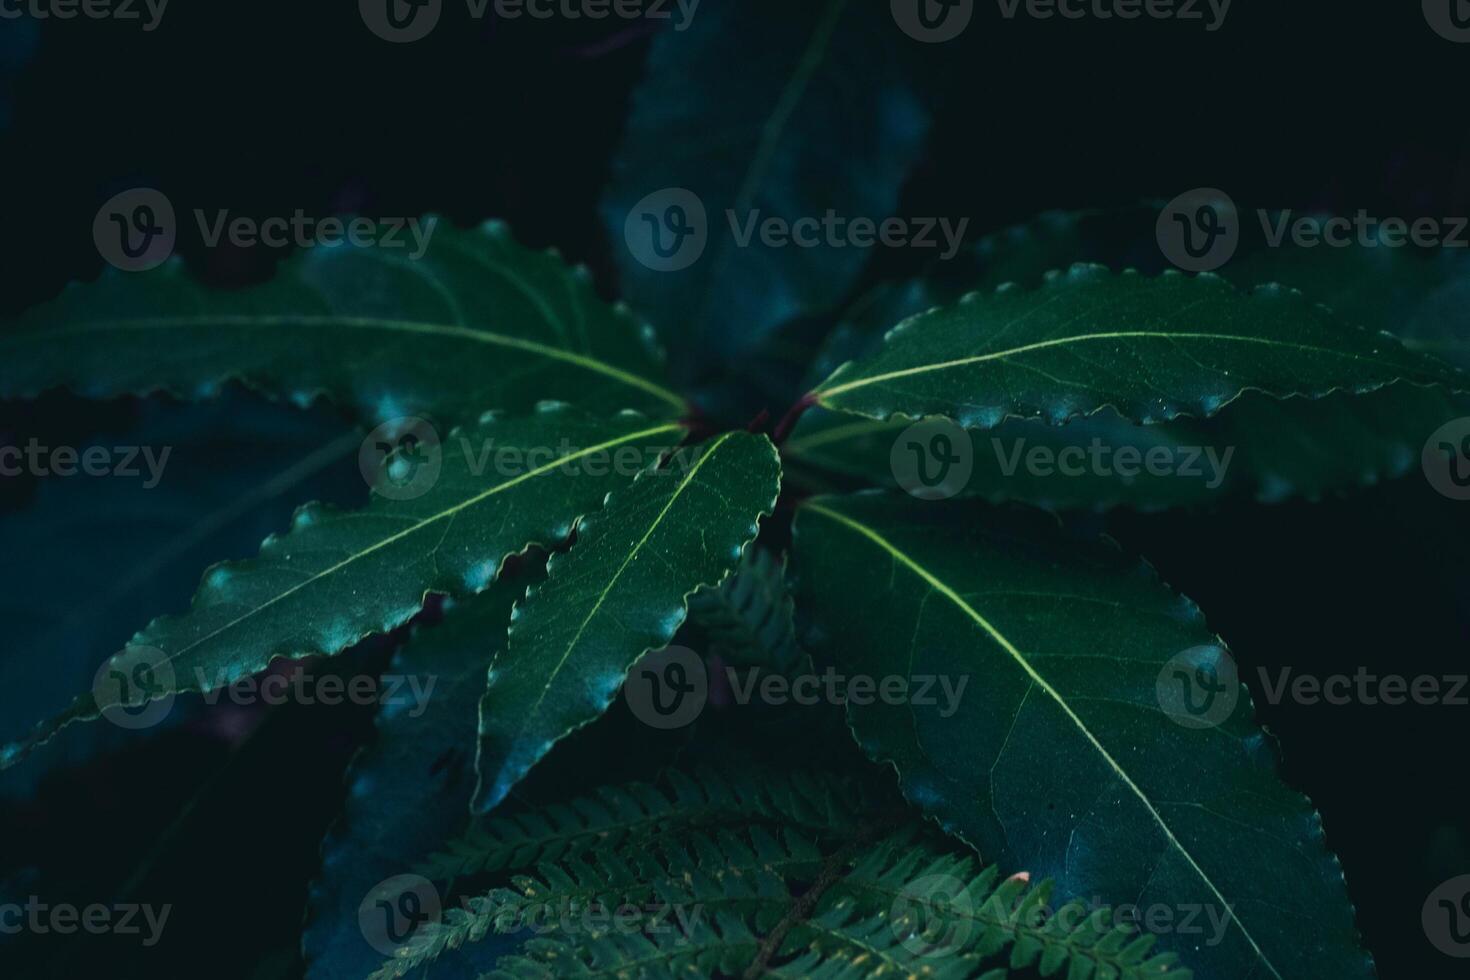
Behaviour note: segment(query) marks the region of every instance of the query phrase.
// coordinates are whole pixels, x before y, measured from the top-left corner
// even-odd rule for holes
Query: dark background
[[[364,29],[353,3],[173,0],[158,31],[81,19],[42,25],[34,57],[8,80],[11,122],[0,136],[0,315],[14,313],[100,271],[89,228],[99,204],[118,191],[143,184],[164,190],[182,214],[195,207],[259,216],[348,212],[392,217],[437,212],[462,225],[502,216],[528,245],[553,245],[592,266],[608,296],[617,294],[609,244],[595,212],[649,37],[615,22],[470,22],[453,0],[431,38],[405,47],[386,44]],[[1470,49],[1435,36],[1415,3],[1357,4],[1236,0],[1221,31],[1176,22],[1007,22],[983,2],[964,41],[925,49],[894,32],[928,70],[925,97],[936,116],[931,145],[905,190],[897,213],[971,218],[972,239],[1047,209],[1124,204],[1207,185],[1226,189],[1243,208],[1292,207],[1412,217],[1466,215],[1470,197],[1470,121],[1462,107]],[[1388,979],[1465,975],[1425,942],[1419,908],[1434,885],[1470,870],[1465,765],[1470,708],[1268,705],[1253,667],[1287,664],[1305,672],[1465,673],[1470,635],[1470,506],[1439,498],[1415,473],[1396,483],[1328,502],[1153,516],[1115,515],[1104,524],[1200,605],[1240,658],[1264,723],[1282,738],[1289,778],[1322,809],[1330,846],[1340,855],[1367,944]],[[79,901],[106,901],[115,888],[176,907],[163,947],[148,954],[108,945],[115,975],[289,976],[316,849],[341,800],[341,770],[372,723],[365,710],[281,708],[245,743],[216,729],[179,730],[48,780],[37,797],[0,808],[0,878],[26,863]],[[0,405],[0,430],[75,438],[134,416],[137,404],[90,405],[57,395],[38,406]],[[199,273],[221,286],[261,280],[278,255],[203,248],[187,233],[179,250]],[[878,253],[866,279],[916,267],[910,255]],[[1,50],[25,47],[16,22],[0,21]],[[7,485],[0,506],[22,507],[32,488]],[[3,547],[0,562],[37,560]],[[187,803],[190,819],[168,830]]]

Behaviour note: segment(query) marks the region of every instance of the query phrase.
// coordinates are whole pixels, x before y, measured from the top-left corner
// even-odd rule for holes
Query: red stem
[[[783,443],[807,409],[818,402],[818,396],[814,393],[809,393],[795,403],[777,425],[772,440],[779,446]]]

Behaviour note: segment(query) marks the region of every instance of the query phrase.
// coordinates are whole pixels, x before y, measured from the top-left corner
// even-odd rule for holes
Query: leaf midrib
[[[984,630],[986,634],[1012,657],[1036,686],[1050,696],[1123,783],[1141,802],[1172,845],[1223,905],[1228,909],[1234,908],[1178,839],[1153,804],[1062,697],[1031,665],[1025,656],[1001,633],[951,588],[873,529],[845,515],[816,503],[805,503],[803,509],[826,517],[865,537],[921,578],[930,588],[947,598]],[[1265,966],[1279,980],[1283,978],[1237,915],[1231,915],[1232,920]]]
[[[339,327],[368,330],[375,329],[452,337],[529,352],[603,375],[653,395],[682,411],[686,408],[685,400],[676,393],[634,373],[593,357],[534,341],[467,326],[385,318],[311,315],[195,315],[161,318],[124,318],[94,321],[79,325],[0,338],[0,347],[19,346],[30,341],[113,331],[164,329],[183,329],[196,326],[264,328],[290,325],[300,327]]]
[[[835,395],[882,382],[921,374],[938,372],[977,363],[1004,359],[1036,350],[1099,340],[1132,339],[1142,338],[1166,340],[1208,340],[1250,344],[1330,355],[1351,360],[1386,365],[1390,363],[1358,354],[1312,345],[1251,336],[1200,332],[1144,331],[1137,330],[1089,333],[1050,339],[1008,349],[891,371],[824,388],[820,387],[814,392],[820,403]]]
[[[669,424],[626,435],[559,457],[555,461],[494,486],[470,498],[416,522],[408,527],[374,543],[370,547],[354,553],[253,608],[177,651],[162,658],[162,663],[169,663],[301,590],[355,562],[422,530],[437,522],[453,516],[501,492],[564,465],[569,462],[631,441],[680,429],[678,424]]]
[[[586,630],[629,565],[638,555],[683,493],[693,482],[700,470],[735,433],[725,433],[712,444],[683,478],[661,510],[609,580],[547,677],[536,700],[522,717],[528,720],[534,716],[547,695],[551,686],[579,643]]]

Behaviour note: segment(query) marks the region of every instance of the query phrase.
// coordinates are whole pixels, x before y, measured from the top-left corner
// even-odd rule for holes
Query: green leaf
[[[1065,966],[1073,977],[1110,977],[1116,980],[1189,980],[1191,971],[1176,966],[1175,954],[1152,954],[1155,939],[1117,921],[1109,908],[1072,901],[1051,909],[1052,882],[1031,885],[1021,878],[1002,879],[994,865],[982,867],[972,854],[939,840],[911,816],[900,830],[867,844],[830,851],[790,829],[774,834],[758,826],[603,850],[587,858],[547,864],[449,914],[443,923],[423,929],[371,978],[397,978],[486,935],[520,932],[528,922],[566,921],[558,913],[593,908],[668,909],[656,929],[611,928],[590,936],[578,927],[526,942],[520,954],[499,961],[497,976],[561,976],[581,962],[620,976],[680,976],[660,970],[665,964],[733,975],[853,978],[901,976],[953,977],[1008,976],[1032,966],[1053,977]],[[982,972],[999,962],[1009,964],[993,973]]]
[[[897,769],[906,796],[1002,867],[1056,879],[1062,893],[1174,910],[1200,909],[1234,917],[1218,945],[1178,934],[1168,939],[1202,978],[1367,977],[1372,963],[1359,947],[1339,865],[1323,844],[1322,822],[1304,797],[1281,784],[1271,742],[1253,721],[1249,698],[1227,669],[1228,656],[1195,607],[1115,548],[1072,540],[1041,514],[999,512],[966,504],[907,502],[870,494],[810,501],[798,514],[795,553],[799,606],[812,616],[811,648],[849,674],[935,676],[962,694],[921,703],[848,705],[853,731],[870,756]],[[1157,690],[1180,663],[1220,671],[1222,705],[1234,709],[1215,727],[1189,727],[1164,711]]]
[[[787,876],[813,877],[824,859],[821,850],[791,829],[774,833],[758,826],[741,831],[728,829],[712,834],[697,832],[675,840],[661,840],[623,849],[604,848],[584,858],[574,857],[540,865],[530,874],[517,876],[510,886],[469,901],[467,909],[450,912],[442,923],[425,926],[368,980],[393,980],[486,935],[518,933],[530,925],[559,921],[564,912],[578,913],[590,907],[646,909],[655,902],[668,905],[684,916],[692,912],[700,918],[726,908],[762,912],[768,926],[793,902],[785,882]]]
[[[448,425],[475,423],[486,410],[526,410],[544,400],[563,400],[605,415],[630,407],[656,418],[676,417],[684,412],[684,399],[665,387],[660,357],[651,347],[650,332],[621,305],[609,306],[597,298],[586,269],[568,269],[554,253],[536,253],[514,243],[504,225],[492,223],[464,232],[433,218],[426,254],[415,260],[388,248],[343,246],[311,249],[287,262],[271,283],[239,291],[209,290],[188,277],[179,261],[145,274],[108,273],[91,285],[74,284],[53,301],[33,309],[0,335],[0,398],[28,398],[61,385],[95,399],[163,389],[185,397],[209,397],[229,380],[239,380],[272,396],[306,404],[322,394],[374,421],[425,413]]]
[[[650,47],[646,80],[634,93],[631,114],[602,209],[621,272],[622,294],[665,332],[666,341],[687,356],[697,347],[726,354],[751,347],[785,319],[833,307],[842,300],[872,251],[855,247],[769,247],[757,232],[742,246],[729,222],[744,229],[748,220],[821,218],[831,210],[841,217],[880,221],[891,214],[928,129],[927,114],[906,83],[887,6],[844,0],[791,4],[782,0],[704,0],[688,29],[662,32]],[[675,187],[697,195],[707,215],[707,243],[694,264],[674,271],[656,270],[640,261],[650,242],[641,203],[656,222],[674,199],[650,196]]]
[[[1120,505],[1146,511],[1171,507],[1216,505],[1227,499],[1247,498],[1270,504],[1298,496],[1313,500],[1350,487],[1370,485],[1417,470],[1423,439],[1445,422],[1463,414],[1462,398],[1439,388],[1398,383],[1365,395],[1333,394],[1321,399],[1277,399],[1251,392],[1207,420],[1181,419],[1148,426],[1133,425],[1107,409],[1059,427],[1031,420],[1008,419],[987,433],[969,432],[973,468],[962,492],[993,502],[1017,500],[1056,510],[1103,510]],[[782,450],[791,462],[850,477],[870,486],[898,487],[890,460],[896,443],[913,420],[896,417],[881,421],[816,410],[804,417]],[[1165,468],[1154,474],[1144,464],[1150,451],[1163,453]],[[1043,468],[1027,466],[1024,456],[1045,449]],[[1136,453],[1119,476],[1118,450]]]
[[[216,565],[207,571],[188,613],[156,619],[109,662],[131,678],[142,664],[149,668],[148,701],[176,692],[215,690],[263,669],[274,658],[338,653],[370,634],[388,631],[409,621],[430,591],[460,597],[480,592],[496,579],[504,559],[528,546],[566,539],[579,516],[596,508],[609,491],[628,481],[607,458],[623,447],[652,459],[682,438],[683,429],[675,423],[657,424],[629,412],[611,420],[586,420],[562,408],[548,407],[525,419],[501,421],[450,433],[440,450],[440,474],[421,496],[398,500],[376,495],[364,510],[346,512],[314,504],[298,509],[289,532],[267,538],[257,559]],[[101,709],[136,707],[138,690],[106,690],[101,706],[91,692],[78,697],[65,713],[40,725],[28,738],[0,749],[0,766],[8,766],[70,722],[97,717]],[[519,448],[519,458],[498,450]]]
[[[1340,389],[1363,394],[1396,381],[1464,388],[1466,376],[1435,359],[1408,351],[1389,334],[1363,331],[1284,287],[1266,286],[1246,295],[1214,275],[1188,277],[1173,272],[1151,280],[1130,271],[1115,276],[1100,267],[1078,265],[1031,291],[1004,287],[988,295],[970,294],[955,305],[920,314],[896,326],[875,354],[842,366],[812,393],[818,404],[882,420],[896,414],[912,417],[943,414],[970,428],[991,428],[1010,415],[1058,423],[1111,406],[1127,419],[1144,423],[1166,421],[1183,414],[1207,418],[1247,391],[1319,397]]]
[[[490,811],[557,741],[598,717],[611,702],[632,664],[647,651],[665,646],[686,618],[688,596],[702,586],[716,584],[737,567],[744,547],[757,535],[759,517],[772,511],[779,490],[780,465],[774,448],[766,437],[730,432],[701,447],[676,454],[666,468],[642,473],[631,487],[610,497],[604,509],[581,523],[573,550],[548,562],[548,580],[517,607],[506,651],[493,664],[481,710],[476,809]]]
[[[199,581],[199,570],[223,554],[250,554],[264,535],[288,522],[297,504],[323,496],[351,500],[364,489],[355,458],[363,433],[346,431],[332,412],[302,412],[240,394],[197,406],[151,399],[110,414],[109,429],[136,409],[138,423],[91,437],[76,448],[84,460],[93,447],[140,446],[155,454],[158,479],[154,486],[146,457],[137,461],[138,478],[87,479],[48,477],[37,481],[35,496],[19,509],[0,515],[0,538],[8,554],[27,556],[0,567],[0,617],[7,625],[0,665],[0,745],[26,735],[38,720],[66,709],[77,692],[92,683],[95,672],[139,627],[138,612],[185,603]],[[19,766],[0,772],[0,800],[32,796],[50,773],[78,767],[120,748],[139,734],[111,725],[76,727]],[[22,445],[24,430],[0,436],[0,444]],[[186,711],[170,715],[170,726],[184,719]],[[154,737],[167,729],[158,725],[146,733]],[[0,478],[0,487],[16,485],[12,478]]]
[[[471,824],[467,833],[421,863],[417,871],[435,881],[446,881],[455,877],[531,867],[543,862],[584,856],[595,849],[629,844],[640,847],[655,839],[696,829],[764,823],[806,827],[829,834],[851,833],[864,800],[838,779],[814,770],[760,769],[749,766],[723,771],[702,767],[690,775],[677,770],[666,771],[659,786],[640,783],[599,787],[594,793],[565,802],[493,816]]]
[[[358,754],[350,770],[344,811],[323,845],[321,875],[311,888],[307,920],[302,935],[302,952],[309,980],[360,980],[379,965],[383,957],[364,940],[358,918],[359,905],[380,881],[409,872],[423,852],[439,847],[463,828],[472,789],[476,712],[486,670],[494,653],[503,646],[513,602],[524,593],[528,578],[517,575],[459,604],[449,604],[441,624],[419,629],[394,658],[387,673],[433,683],[423,704],[384,703],[378,714],[375,742]]]
[[[754,546],[747,549],[737,572],[718,586],[700,590],[689,601],[690,619],[704,637],[703,649],[734,664],[768,667],[777,672],[790,673],[803,658],[795,638],[794,607],[786,581],[786,561],[767,549]]]
[[[889,935],[908,940],[935,962],[965,954],[990,960],[1006,953],[1012,969],[1041,965],[1042,976],[1052,976],[1069,965],[1069,976],[1113,977],[1124,980],[1188,980],[1191,971],[1174,966],[1176,955],[1152,953],[1157,937],[1141,934],[1106,907],[1074,900],[1051,907],[1054,882],[1047,880],[1034,885],[1022,876],[1002,879],[995,864],[982,865],[973,854],[932,833],[920,833],[917,820],[861,851],[823,899],[823,911],[840,919],[888,914]]]

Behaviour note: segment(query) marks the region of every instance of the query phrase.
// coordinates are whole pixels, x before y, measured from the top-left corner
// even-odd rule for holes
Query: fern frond
[[[802,660],[803,653],[797,644],[794,625],[794,603],[786,583],[786,562],[767,549],[751,546],[744,554],[738,571],[718,586],[701,589],[689,600],[690,621],[703,630],[710,652],[736,665],[765,667],[783,673],[791,673]]]
[[[440,922],[423,925],[370,980],[393,980],[468,942],[478,941],[490,933],[509,934],[528,929],[543,931],[583,915],[586,937],[606,934],[584,914],[596,910],[601,919],[618,910],[636,910],[639,922],[649,910],[663,910],[658,919],[671,929],[678,919],[668,917],[668,909],[692,915],[695,924],[712,910],[734,910],[750,915],[758,928],[769,928],[792,903],[789,881],[810,880],[825,860],[820,849],[790,829],[777,836],[758,824],[740,833],[726,829],[711,835],[695,831],[685,837],[601,850],[587,858],[573,857],[540,864],[533,875],[516,876],[510,888],[497,889],[447,913]]]
[[[817,772],[750,769],[723,771],[701,768],[691,775],[675,770],[665,773],[658,786],[642,783],[598,788],[594,793],[563,803],[490,818],[471,825],[466,834],[420,864],[416,872],[438,882],[464,875],[532,867],[543,862],[576,856],[680,829],[744,825],[757,820],[805,827],[825,833],[840,833],[855,827],[863,805],[860,793],[841,779]]]
[[[978,975],[981,957],[973,953],[937,956],[924,944],[905,943],[911,927],[905,922],[896,922],[881,914],[862,917],[854,903],[846,901],[834,904],[802,925],[801,932],[815,935],[807,951],[786,963],[767,967],[763,976],[793,980],[864,980],[871,977],[923,977],[929,980],[964,980]]]
[[[893,832],[890,818],[859,826],[855,793],[834,777],[748,770],[734,776],[668,774],[664,790],[638,785],[605,792],[594,799],[637,800],[637,808],[604,806],[609,819],[589,820],[586,800],[565,807],[583,822],[548,824],[563,831],[557,841],[498,847],[548,853],[534,868],[419,930],[370,980],[392,980],[488,934],[539,934],[499,963],[495,978],[757,976],[827,980],[909,977],[936,980],[1000,980],[1019,970],[1075,980],[1189,980],[1174,954],[1153,954],[1154,938],[1113,922],[1109,910],[1071,902],[1051,910],[1052,884],[1003,875],[914,817]],[[708,814],[715,807],[744,826],[691,823],[690,814]],[[845,836],[827,832],[834,810],[852,824]]]
[[[1106,977],[1121,980],[1180,980],[1190,973],[1175,967],[1175,954],[1148,955],[1156,938],[1113,923],[1109,908],[1088,909],[1080,902],[1069,902],[1052,912],[1048,907],[1054,886],[1049,880],[1032,887],[1020,877],[1000,881],[995,866],[981,867],[975,856],[950,848],[925,836],[905,830],[880,843],[856,861],[846,875],[835,881],[826,898],[831,907],[849,904],[863,914],[885,914],[900,907],[912,910],[907,926],[894,922],[892,930],[911,929],[910,940],[992,959],[1009,948],[1008,964],[1013,970],[1034,966],[1046,978],[1068,966],[1070,977]]]
[[[480,976],[479,980],[555,980],[559,978],[636,978],[640,980],[679,980],[720,975],[737,975],[756,957],[762,940],[740,916],[727,913],[697,922],[687,934],[630,935],[610,934],[572,943],[562,939],[536,939],[527,943],[522,954],[503,958],[494,971]]]

